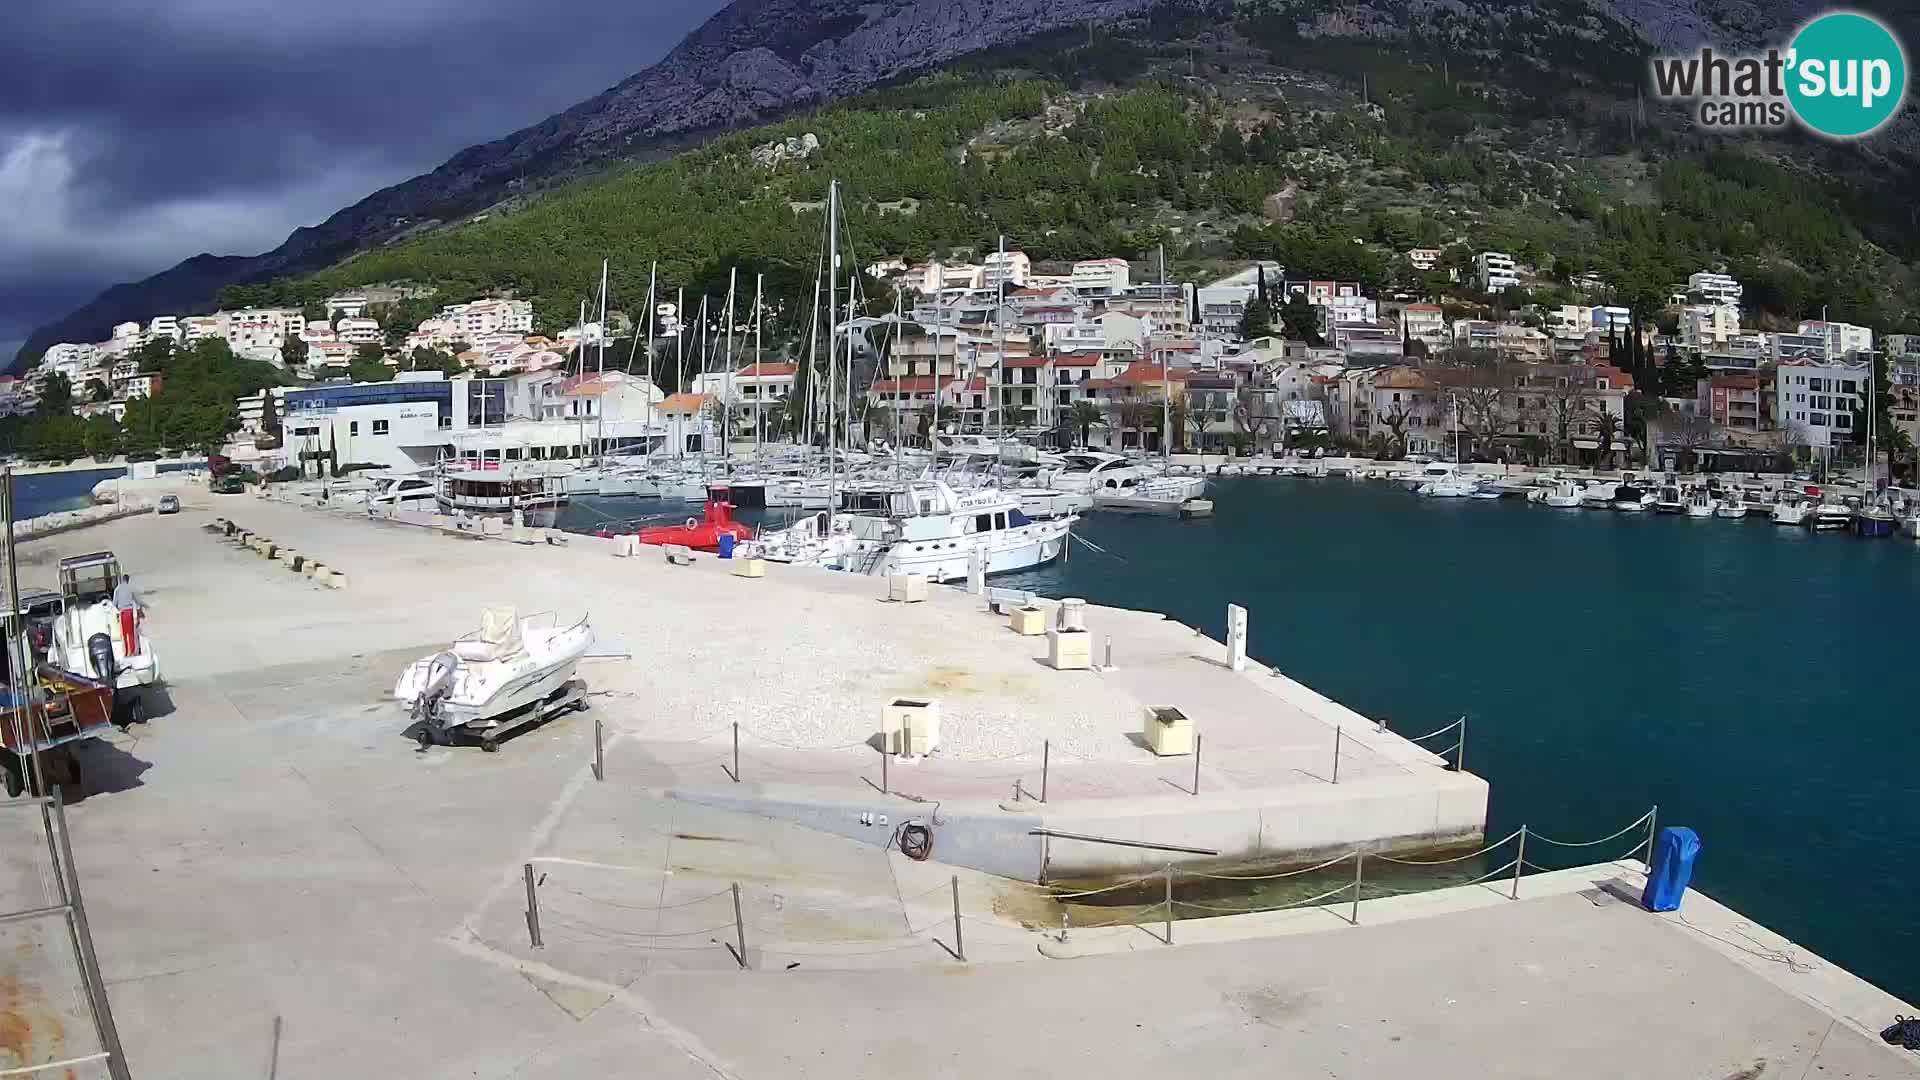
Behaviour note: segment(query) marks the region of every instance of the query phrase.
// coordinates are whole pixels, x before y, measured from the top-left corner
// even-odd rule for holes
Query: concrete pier
[[[68,810],[108,992],[135,1076],[149,1077],[849,1077],[887,1079],[937,1066],[952,1073],[1271,1076],[1275,1068],[1339,1077],[1915,1075],[1910,1058],[1870,1034],[1908,1007],[1695,892],[1676,918],[1636,910],[1637,865],[1611,864],[1525,878],[1517,898],[1485,885],[1177,924],[1177,945],[1162,944],[1158,925],[1074,928],[1061,950],[1055,908],[1030,884],[1040,856],[1022,846],[1034,826],[1140,837],[1205,836],[1257,858],[1359,842],[1417,845],[1480,832],[1486,787],[1284,677],[1228,670],[1224,645],[1148,614],[1089,610],[1092,632],[1115,637],[1118,671],[1052,671],[1041,640],[1019,636],[962,591],[936,588],[923,604],[885,604],[883,582],[769,567],[765,579],[736,578],[714,559],[677,569],[577,536],[565,547],[527,546],[242,498],[195,497],[178,517],[129,519],[24,545],[22,585],[50,582],[60,555],[111,548],[139,583],[170,684],[152,722],[82,751],[86,782]],[[589,608],[607,659],[582,663],[594,708],[518,734],[492,755],[471,747],[416,749],[388,692],[402,664],[473,628],[482,602],[575,616]],[[57,962],[59,941],[27,942],[0,929],[0,982],[20,986],[37,1060],[88,1053],[89,1028]],[[942,702],[941,752],[882,772],[872,738],[885,695],[936,697]],[[352,589],[333,590],[200,529],[215,510],[246,529],[352,567]],[[1181,706],[1205,735],[1198,790],[1191,757],[1156,760],[1134,743],[1146,705]],[[41,887],[19,845],[0,848],[0,890],[30,903]],[[890,840],[903,821],[938,817],[930,860],[912,861]],[[605,725],[604,780],[593,777],[595,719]],[[1343,746],[1338,785],[1330,777],[1333,726]],[[528,877],[543,940],[529,941]],[[1004,876],[969,866],[1007,859]]]

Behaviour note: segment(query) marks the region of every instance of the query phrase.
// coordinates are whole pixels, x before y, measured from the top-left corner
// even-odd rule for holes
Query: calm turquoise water
[[[1719,899],[1910,1001],[1920,998],[1920,926],[1912,903],[1920,891],[1920,844],[1912,830],[1918,755],[1907,736],[1920,660],[1920,547],[1905,539],[1869,541],[1746,521],[1550,510],[1511,501],[1427,500],[1381,485],[1275,478],[1229,478],[1216,483],[1217,518],[1198,522],[1088,516],[1077,531],[1112,555],[1076,548],[1068,564],[996,581],[1159,612],[1224,638],[1226,603],[1250,609],[1250,652],[1299,680],[1410,735],[1468,714],[1467,767],[1492,783],[1492,836],[1525,824],[1555,839],[1597,839],[1659,804],[1661,823],[1694,827],[1704,844],[1695,882]]]

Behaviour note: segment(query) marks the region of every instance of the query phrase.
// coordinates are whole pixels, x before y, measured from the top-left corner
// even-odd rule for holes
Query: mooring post
[[[955,950],[958,959],[965,963],[963,935],[957,874],[951,876],[952,889]]]
[[[1203,736],[1197,732],[1195,736],[1194,759],[1194,768],[1192,788],[1192,795],[1197,796],[1200,792],[1200,777],[1202,744]]]
[[[732,781],[736,783],[740,781],[739,746],[739,723],[735,721],[732,725],[732,735],[733,745],[732,756],[733,762]]]
[[[1331,782],[1335,784],[1339,783],[1339,768],[1342,737],[1342,728],[1336,724],[1336,734],[1334,746]]]
[[[1464,749],[1467,732],[1467,717],[1463,714],[1459,721],[1459,737],[1456,750],[1455,772],[1464,772]]]
[[[595,721],[595,735],[593,773],[596,781],[604,781],[603,721],[596,716]]]
[[[733,882],[732,887],[732,897],[736,923],[737,962],[744,971],[750,969],[747,957],[744,933],[744,922],[739,882]]]
[[[1645,865],[1651,870],[1657,833],[1657,823],[1658,805],[1654,804],[1650,811],[1648,818],[1648,837],[1646,843],[1646,850]]]
[[[1042,781],[1039,799],[1043,804],[1047,802],[1048,784],[1050,765],[1050,740],[1043,740],[1043,758]]]
[[[1356,849],[1355,856],[1356,861],[1350,917],[1350,923],[1357,926],[1358,907],[1362,896],[1363,888],[1364,849]]]
[[[1510,899],[1517,900],[1518,889],[1524,864],[1524,853],[1527,836],[1527,828],[1524,824],[1519,832],[1514,871],[1510,895]]]
[[[540,928],[534,871],[533,865],[529,862],[522,865],[523,869],[526,897],[526,919],[530,937],[531,948],[539,948],[543,946]]]
[[[1113,646],[1111,634],[1105,636],[1104,660],[1103,669],[1108,670],[1113,669]]]
[[[1173,941],[1172,927],[1173,923],[1172,872],[1171,862],[1165,866],[1164,877],[1164,922],[1165,930],[1164,939],[1166,944],[1171,945]]]

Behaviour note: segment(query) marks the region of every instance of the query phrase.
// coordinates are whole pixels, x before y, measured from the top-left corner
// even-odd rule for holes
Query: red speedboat
[[[715,552],[720,549],[722,534],[731,535],[735,543],[751,539],[755,536],[751,527],[734,519],[731,512],[736,508],[731,502],[715,498],[705,503],[703,520],[689,519],[682,525],[649,527],[641,529],[638,534],[641,543],[652,545],[681,545],[694,550]]]

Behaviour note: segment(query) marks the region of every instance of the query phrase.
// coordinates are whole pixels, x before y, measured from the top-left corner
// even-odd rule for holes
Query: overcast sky
[[[722,5],[724,0],[253,0],[0,0],[0,323],[0,364],[10,358],[33,327],[65,314],[110,284],[142,278],[198,253],[253,254],[276,247],[294,227],[314,224],[376,190],[433,168],[467,145],[497,138],[598,93],[652,63]]]

